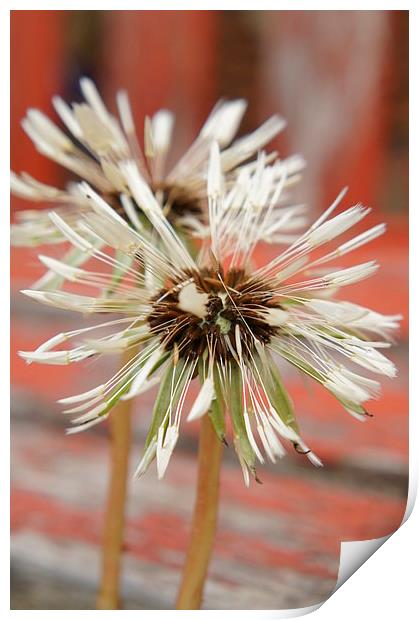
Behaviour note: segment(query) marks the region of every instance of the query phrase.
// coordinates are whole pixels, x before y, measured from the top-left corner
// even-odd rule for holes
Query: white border
[[[210,1],[196,0],[156,0],[148,2],[133,0],[121,0],[117,3],[106,0],[85,2],[78,0],[70,2],[63,0],[47,1],[39,2],[36,6],[29,0],[16,0],[12,2],[8,2],[6,7],[2,7],[2,11],[6,10],[256,10],[379,10],[410,10],[414,2],[381,2],[375,1],[363,2],[354,0],[353,2],[340,2],[338,8],[334,1],[316,3],[309,0],[301,1],[284,0],[280,2],[272,0],[261,0],[257,2],[250,2],[246,0],[214,0]]]
[[[386,618],[409,618],[417,607],[417,558],[419,523],[419,511],[417,506],[408,521],[314,614],[321,620],[377,617]],[[0,98],[3,142],[0,151],[3,218],[7,217],[5,210],[9,188],[9,157],[4,138],[9,132],[9,100],[10,96],[9,77],[9,10],[39,9],[44,10],[113,10],[117,9],[148,10],[209,10],[325,10],[336,9],[336,2],[258,2],[256,6],[252,3],[242,1],[238,2],[184,2],[156,1],[152,3],[120,1],[117,5],[108,1],[90,2],[74,0],[70,2],[41,2],[36,6],[28,1],[4,3],[0,10],[0,40],[3,48],[0,58],[4,88]],[[2,507],[1,516],[0,608],[18,618],[26,616],[26,611],[9,611],[9,531],[8,525],[9,503],[9,474],[7,465],[9,448],[8,400],[3,396],[9,394],[8,355],[2,363],[0,375],[2,400],[1,431],[0,435],[2,462],[0,481]],[[413,319],[417,307],[419,282],[415,268],[419,263],[418,248],[419,210],[417,149],[411,149],[411,178],[410,221],[411,247],[410,262],[413,276],[410,281],[411,351],[415,351],[418,333],[417,323]],[[419,437],[417,416],[419,409],[417,391],[413,390],[419,374],[417,359],[410,353],[410,407],[412,414],[410,420],[410,494],[409,501],[412,506],[416,494],[418,471]],[[418,41],[418,11],[410,9],[413,3],[377,2],[340,3],[339,10],[410,10],[410,58],[419,58]],[[414,144],[418,142],[418,115],[412,112],[418,110],[417,81],[411,65],[410,74],[411,102],[410,126]],[[0,260],[2,283],[6,287],[9,271],[8,231],[3,222],[0,228]],[[274,611],[228,611],[229,616],[243,619],[290,617],[291,613]],[[178,617],[186,613],[190,617],[198,612],[156,611],[120,611],[111,613],[130,615],[141,618]],[[2,342],[8,340],[9,311],[7,301],[2,297],[0,324],[5,332]],[[47,616],[56,617],[57,611],[32,610],[31,617],[43,619]],[[221,618],[225,612],[201,611],[199,615],[206,618]],[[98,611],[77,611],[78,617],[102,613]],[[64,617],[73,618],[75,611],[60,611]]]

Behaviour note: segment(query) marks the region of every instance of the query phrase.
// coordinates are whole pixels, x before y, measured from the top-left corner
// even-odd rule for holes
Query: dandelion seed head
[[[85,101],[69,105],[57,96],[53,98],[53,104],[62,123],[61,128],[39,110],[29,109],[21,124],[38,151],[92,186],[111,208],[137,230],[142,226],[143,206],[133,195],[124,173],[124,166],[128,163],[134,167],[156,198],[165,216],[171,223],[194,237],[208,237],[208,220],[206,194],[208,173],[207,164],[214,141],[222,148],[220,165],[229,186],[233,185],[237,177],[246,178],[255,169],[257,153],[285,126],[283,120],[273,116],[256,131],[235,140],[247,104],[243,100],[221,101],[216,105],[195,140],[171,168],[168,156],[173,147],[175,136],[175,116],[170,110],[158,110],[151,118],[145,117],[143,133],[144,149],[140,145],[127,92],[117,92],[118,117],[109,112],[95,85],[90,79],[82,78],[79,84]],[[24,172],[19,175],[12,173],[12,192],[27,200],[52,204],[70,225],[77,229],[79,217],[91,208],[85,197],[73,183],[60,190],[40,182]],[[46,210],[42,212],[23,211],[12,228],[12,244],[17,245],[37,245],[43,243],[58,243],[64,239],[51,225]],[[282,159],[275,169],[275,175],[286,169],[290,186],[295,182],[305,163],[300,155]],[[295,221],[287,224],[290,228],[301,220],[300,209],[296,209]],[[272,241],[282,232],[275,229],[272,233]],[[57,277],[50,284],[57,285]],[[282,196],[278,203],[283,207]]]
[[[221,442],[230,428],[246,485],[256,474],[256,462],[275,461],[284,456],[287,443],[317,467],[321,461],[303,439],[294,406],[282,380],[278,358],[298,369],[328,391],[350,415],[361,421],[369,417],[364,403],[379,396],[380,383],[366,373],[394,377],[397,368],[383,353],[401,316],[386,316],[349,302],[331,299],[335,292],[373,275],[378,265],[374,260],[344,268],[333,262],[385,232],[382,224],[353,236],[351,241],[339,244],[338,237],[360,223],[370,212],[359,204],[332,216],[345,192],[304,232],[286,244],[277,256],[262,266],[254,266],[254,249],[272,233],[294,231],[293,211],[276,211],[277,202],[288,179],[288,170],[264,154],[234,177],[228,176],[230,168],[250,158],[256,145],[272,136],[280,120],[268,122],[259,131],[224,150],[206,134],[218,126],[213,117],[200,136],[207,163],[203,184],[209,233],[194,254],[169,217],[169,210],[189,209],[192,220],[198,194],[189,183],[179,184],[179,178],[188,179],[187,157],[176,166],[176,174],[162,175],[155,155],[168,149],[172,118],[166,113],[146,122],[146,156],[154,162],[152,178],[147,179],[134,160],[120,160],[116,169],[107,167],[107,180],[115,174],[115,183],[122,182],[127,193],[117,197],[117,192],[84,183],[77,187],[78,195],[89,201],[89,209],[73,223],[57,212],[47,219],[78,252],[92,257],[97,267],[80,269],[80,253],[60,261],[44,255],[42,261],[54,276],[67,280],[63,290],[25,291],[30,297],[44,304],[86,314],[112,314],[109,321],[54,336],[34,351],[20,354],[28,362],[67,365],[101,355],[132,350],[132,357],[100,387],[66,399],[66,414],[76,414],[70,433],[80,432],[106,419],[118,400],[133,398],[158,382],[159,387],[143,457],[136,473],[140,476],[155,458],[159,477],[163,477],[177,441],[191,383],[196,379],[202,384],[185,419],[197,420],[209,413]],[[57,146],[69,148],[68,143],[37,115],[31,115],[31,131],[40,132]],[[107,149],[112,135],[116,152],[124,156],[124,144],[116,125],[110,122],[106,140],[91,134],[89,139]],[[89,84],[84,84],[88,101],[97,112],[96,127],[106,121],[106,111],[99,103]],[[131,128],[125,98],[121,99],[125,131]],[[87,115],[85,110],[71,119],[83,126]],[[224,120],[239,113],[243,106],[232,106]],[[222,132],[223,143],[230,134],[225,127]],[[89,294],[83,295],[79,289],[87,285]],[[137,224],[139,208],[143,223]],[[76,284],[74,293],[65,289]]]

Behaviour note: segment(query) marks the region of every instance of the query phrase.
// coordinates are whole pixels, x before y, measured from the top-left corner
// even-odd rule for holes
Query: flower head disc
[[[284,314],[278,301],[270,290],[267,282],[253,278],[242,269],[230,269],[225,272],[222,268],[203,268],[198,271],[183,274],[159,291],[155,298],[152,310],[147,319],[151,331],[160,337],[162,345],[168,351],[176,344],[179,356],[188,357],[201,357],[207,349],[217,360],[226,361],[233,357],[238,359],[238,342],[240,351],[247,358],[257,342],[267,344],[278,328],[270,323],[272,314],[276,311]]]

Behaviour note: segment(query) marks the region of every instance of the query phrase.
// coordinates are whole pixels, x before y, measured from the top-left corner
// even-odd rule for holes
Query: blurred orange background
[[[205,601],[207,608],[256,609],[298,607],[314,604],[333,590],[337,574],[340,541],[384,536],[398,527],[404,511],[407,479],[407,412],[408,106],[408,11],[11,11],[11,161],[14,172],[26,171],[45,182],[62,185],[67,174],[37,153],[19,125],[28,107],[38,107],[57,121],[50,99],[57,92],[70,101],[79,99],[78,79],[85,74],[95,79],[110,109],[115,111],[114,94],[119,87],[128,89],[141,139],[144,116],[164,106],[176,111],[175,158],[190,143],[218,97],[244,97],[250,102],[241,131],[248,132],[276,111],[288,119],[287,131],[272,145],[283,155],[300,151],[308,162],[297,198],[310,206],[313,214],[329,205],[345,184],[350,188],[345,205],[360,201],[373,207],[370,223],[388,221],[388,234],[351,256],[351,261],[377,258],[382,266],[377,276],[348,290],[348,298],[385,313],[404,313],[399,344],[390,355],[400,367],[397,380],[384,382],[382,399],[372,405],[374,419],[363,425],[353,420],[323,393],[304,385],[291,373],[287,376],[304,435],[327,466],[314,471],[294,455],[261,472],[264,485],[245,490],[231,450],[226,451],[218,538]],[[94,385],[110,367],[108,363],[66,368],[25,365],[15,351],[31,349],[46,338],[76,323],[77,317],[39,307],[18,294],[41,274],[34,249],[12,249],[12,578],[13,609],[73,609],[93,607],[107,460],[105,427],[78,437],[64,438],[64,422],[54,402],[58,398]],[[126,608],[170,608],[173,602],[186,543],[195,474],[196,426],[187,425],[164,482],[157,483],[154,471],[132,486],[127,534],[124,583]],[[138,403],[133,460],[139,457],[153,395]],[[11,210],[37,207],[13,197]],[[263,249],[266,258],[276,250]]]

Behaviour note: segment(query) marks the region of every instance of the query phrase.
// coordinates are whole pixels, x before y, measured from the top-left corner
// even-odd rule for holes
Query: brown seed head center
[[[160,336],[163,345],[167,350],[177,346],[180,356],[198,357],[202,355],[207,348],[214,352],[216,358],[229,359],[237,354],[237,339],[239,338],[243,355],[247,356],[254,348],[256,341],[266,344],[279,329],[269,324],[265,312],[273,308],[280,308],[280,304],[271,291],[267,282],[253,278],[241,269],[231,269],[226,272],[212,268],[205,268],[198,271],[185,272],[179,279],[170,281],[155,297],[152,310],[148,317],[148,322],[152,331]],[[184,288],[192,283],[194,291],[205,301],[203,312],[184,311],[179,296]]]

